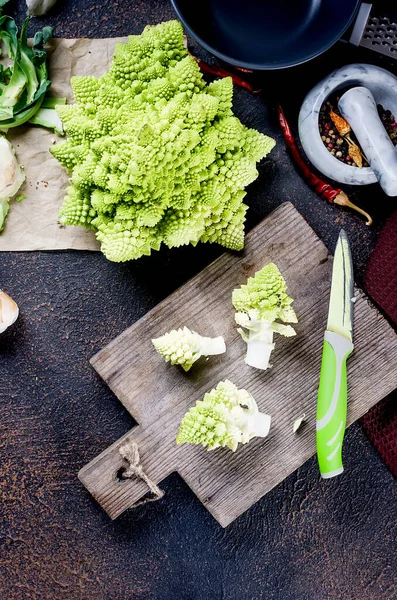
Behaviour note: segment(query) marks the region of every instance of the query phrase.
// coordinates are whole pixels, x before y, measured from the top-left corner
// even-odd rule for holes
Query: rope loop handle
[[[131,508],[135,508],[146,503],[159,500],[164,496],[164,491],[159,488],[148,476],[144,471],[140,459],[138,447],[135,441],[127,439],[123,445],[119,448],[119,452],[122,458],[128,463],[128,467],[121,473],[120,478],[123,479],[131,479],[136,478],[142,480],[147,486],[152,494],[151,496],[138,501],[131,506]]]

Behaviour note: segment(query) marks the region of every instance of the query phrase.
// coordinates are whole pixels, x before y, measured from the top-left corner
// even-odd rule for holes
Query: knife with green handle
[[[354,285],[352,261],[349,242],[346,233],[341,229],[334,257],[330,302],[328,316],[327,329],[324,336],[324,340],[317,406],[316,425],[316,437],[317,455],[321,476],[325,478],[331,478],[343,472],[342,453],[342,447],[346,424],[347,406],[347,377],[346,360],[353,350],[352,334],[353,330],[353,301]]]

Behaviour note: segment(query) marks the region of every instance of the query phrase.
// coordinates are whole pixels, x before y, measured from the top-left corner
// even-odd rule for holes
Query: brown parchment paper
[[[5,229],[0,235],[0,251],[25,251],[72,249],[99,250],[99,245],[93,233],[81,227],[61,227],[57,220],[58,211],[63,199],[68,182],[68,177],[64,169],[49,153],[49,148],[55,141],[65,139],[40,127],[27,126],[8,131],[7,137],[14,146],[19,163],[24,166],[26,180],[19,193],[26,194],[26,199],[19,203],[11,201]],[[56,39],[51,42],[49,65],[52,95],[66,97],[70,103],[73,99],[69,78],[74,75],[91,75],[100,76],[108,70],[116,42],[126,38],[96,39]]]

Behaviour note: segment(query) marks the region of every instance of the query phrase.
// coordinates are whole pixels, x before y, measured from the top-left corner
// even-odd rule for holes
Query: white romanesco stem
[[[249,334],[249,338],[247,344],[247,353],[245,359],[246,364],[259,369],[266,370],[269,366],[269,361],[272,350],[274,349],[272,323],[265,321],[257,321],[257,327],[250,329]]]
[[[266,437],[269,433],[271,421],[271,416],[264,413],[259,412],[254,415],[251,425],[251,433],[253,437]]]
[[[198,336],[200,345],[200,353],[205,356],[216,355],[224,353],[226,349],[224,338],[221,336],[214,338]]]

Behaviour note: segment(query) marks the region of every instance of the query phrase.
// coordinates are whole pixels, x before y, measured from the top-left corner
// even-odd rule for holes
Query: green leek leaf
[[[18,29],[14,20],[10,16],[1,15],[1,8],[7,2],[0,0],[0,39],[4,44],[9,58],[13,59],[15,64],[6,68],[0,65],[0,130],[5,130],[20,125],[32,118],[35,112],[39,109],[51,82],[48,78],[48,74],[46,62],[46,53],[44,46],[52,36],[53,28],[48,26],[36,33],[32,47],[28,43],[28,27],[31,17],[25,18],[18,40]]]
[[[37,102],[32,104],[32,105],[11,118],[7,120],[0,120],[0,131],[4,132],[11,128],[14,128],[23,124],[30,120],[39,109],[43,100],[43,96],[37,100]]]

